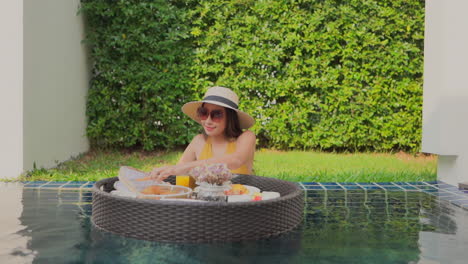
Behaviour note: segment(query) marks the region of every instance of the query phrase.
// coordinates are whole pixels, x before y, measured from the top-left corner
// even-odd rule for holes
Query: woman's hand
[[[158,182],[160,182],[167,178],[167,176],[165,177],[161,177],[162,172],[168,170],[170,166],[162,166],[164,167],[155,168],[146,175],[149,175],[143,178],[137,179],[137,181],[141,181],[154,180]],[[171,175],[170,173],[169,175]]]
[[[166,166],[155,168],[149,173],[149,176],[142,179],[140,180],[151,180],[162,181],[171,175],[180,175],[184,174],[186,169],[184,165],[182,164],[178,165]]]

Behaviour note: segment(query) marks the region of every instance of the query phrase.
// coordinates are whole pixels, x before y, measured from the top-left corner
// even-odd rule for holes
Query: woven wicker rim
[[[146,199],[127,197],[120,196],[114,195],[105,191],[101,190],[100,187],[107,182],[113,178],[106,178],[95,183],[93,187],[93,191],[97,192],[101,195],[115,199],[120,199],[144,204],[148,203],[161,204],[171,204],[178,205],[176,204],[185,205],[189,204],[192,206],[246,206],[254,206],[260,204],[266,204],[275,203],[279,200],[286,200],[291,198],[297,196],[299,192],[303,191],[298,187],[296,191],[290,193],[284,196],[268,200],[253,201],[237,202],[224,203],[214,202],[192,202],[186,201],[164,200]]]

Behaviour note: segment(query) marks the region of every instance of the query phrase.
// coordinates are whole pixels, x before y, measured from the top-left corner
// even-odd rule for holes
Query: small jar
[[[226,197],[225,191],[229,190],[231,187],[231,183],[229,182],[222,185],[211,184],[209,183],[204,182],[200,183],[196,183],[199,184],[198,189],[197,199],[207,201],[213,201],[222,202],[226,201]]]

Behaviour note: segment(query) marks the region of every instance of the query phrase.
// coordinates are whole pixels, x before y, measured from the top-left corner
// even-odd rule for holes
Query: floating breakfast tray
[[[237,202],[233,203],[219,202],[192,202],[181,200],[157,200],[122,197],[110,194],[110,191],[114,190],[114,183],[118,178],[109,178],[96,182],[93,188],[92,224],[101,230],[139,239],[155,241],[188,242],[235,241],[259,239],[278,235],[289,231],[298,226],[302,220],[304,207],[304,195],[302,189],[295,183],[272,178],[248,175],[239,175],[232,182],[256,187],[264,191],[278,192],[281,196],[275,199],[252,202]],[[169,177],[168,182],[175,183],[175,177]]]

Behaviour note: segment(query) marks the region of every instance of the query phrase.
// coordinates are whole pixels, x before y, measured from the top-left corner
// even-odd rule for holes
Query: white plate
[[[248,189],[249,192],[245,194],[250,194],[259,193],[260,191],[260,189],[254,186],[243,185]]]
[[[248,191],[248,192],[244,194],[239,194],[242,195],[253,195],[255,193],[259,193],[260,191],[260,189],[254,186],[244,185],[244,187],[246,187]],[[228,196],[232,196],[234,195],[230,195]]]
[[[248,191],[248,192],[244,194],[240,194],[243,195],[248,195],[253,194],[261,191],[260,190],[260,189],[254,186],[244,185],[244,187],[246,187]],[[198,192],[199,188],[200,187],[197,187],[193,189],[195,190],[193,191]],[[228,196],[232,196],[234,195],[230,195]]]
[[[130,192],[130,190],[120,181],[115,181],[114,184],[114,188],[119,191],[123,191]]]
[[[165,201],[179,201],[194,202],[206,202],[202,200],[189,199],[177,198],[179,199],[173,198],[164,198],[160,200]]]

